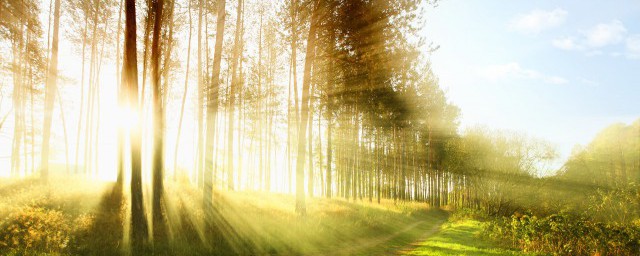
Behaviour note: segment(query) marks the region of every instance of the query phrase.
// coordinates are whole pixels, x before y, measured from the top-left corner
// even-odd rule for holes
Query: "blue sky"
[[[439,76],[441,85],[448,93],[448,98],[462,110],[461,127],[482,125],[493,128],[523,132],[529,135],[547,140],[556,146],[563,161],[567,158],[575,144],[585,145],[602,129],[615,122],[629,123],[640,118],[640,1],[478,1],[444,0],[435,8],[430,7],[425,9],[426,24],[422,32],[427,41],[441,47],[430,56],[435,73]]]

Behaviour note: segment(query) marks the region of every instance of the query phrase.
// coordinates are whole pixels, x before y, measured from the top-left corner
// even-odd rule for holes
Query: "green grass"
[[[482,229],[482,223],[474,220],[463,220],[451,223],[448,223],[442,227],[441,231],[422,242],[415,244],[415,248],[405,251],[405,255],[476,255],[485,256],[508,255],[528,255],[522,252],[513,251],[497,247],[495,244],[480,237],[479,234]]]
[[[307,198],[307,215],[303,218],[294,213],[295,198],[290,195],[260,192],[216,192],[215,199],[218,205],[216,224],[224,240],[225,247],[213,244],[205,238],[201,192],[191,186],[167,182],[164,209],[168,242],[155,248],[154,255],[202,255],[221,254],[244,255],[385,255],[396,254],[410,244],[436,231],[447,220],[448,212],[429,208],[425,203],[397,202],[383,200],[381,204],[369,203],[367,199],[355,202],[342,199]],[[19,180],[0,180],[0,254],[37,255],[44,253],[52,255],[120,255],[129,253],[128,240],[128,217],[130,213],[126,185],[124,193],[114,192],[113,183],[89,181],[76,178],[54,180],[46,184],[33,179]],[[150,200],[146,189],[145,200]],[[145,208],[150,211],[150,203]]]
[[[217,205],[216,225],[223,239],[223,245],[213,244],[205,238],[205,234],[201,192],[192,186],[168,181],[166,185],[165,209],[167,242],[148,251],[150,255],[207,255],[216,254],[239,255],[395,255],[399,254],[416,255],[523,255],[522,253],[499,248],[495,244],[478,237],[482,223],[470,220],[447,222],[449,215],[446,211],[430,208],[423,203],[383,200],[381,204],[369,203],[367,199],[354,201],[341,199],[307,198],[307,216],[301,217],[294,212],[295,198],[291,195],[250,191],[239,192],[217,191],[215,197]],[[126,185],[124,193],[114,190],[114,183],[90,181],[72,177],[64,179],[57,179],[45,184],[35,179],[11,180],[0,180],[0,255],[39,255],[43,253],[51,255],[129,255],[128,236],[130,210]],[[145,190],[145,201],[149,200],[149,191]],[[151,208],[147,202],[147,212]]]

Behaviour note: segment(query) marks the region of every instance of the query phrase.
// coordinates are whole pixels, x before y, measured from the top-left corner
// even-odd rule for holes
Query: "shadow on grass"
[[[164,224],[162,239],[156,240],[154,246],[145,249],[143,255],[388,255],[423,236],[425,232],[439,226],[446,218],[447,212],[429,209],[425,204],[398,203],[387,202],[380,205],[360,202],[349,202],[338,199],[310,198],[308,205],[308,213],[304,218],[293,212],[294,196],[260,192],[214,192],[215,210],[207,220],[203,211],[201,190],[181,184],[167,183],[163,208]],[[4,191],[21,191],[27,186],[29,193],[19,195],[20,202],[38,197],[38,203],[32,206],[50,215],[61,215],[59,223],[69,227],[64,229],[65,233],[60,246],[52,250],[23,248],[17,252],[34,253],[58,253],[62,255],[131,255],[127,242],[130,222],[127,189],[123,190],[114,183],[95,182],[77,179],[60,182],[51,182],[47,185],[26,181],[13,184]],[[19,214],[22,209],[18,200],[8,199],[0,202],[13,207],[6,212]],[[147,212],[152,211],[147,204]],[[149,195],[144,198],[150,200]]]
[[[82,255],[121,255],[124,251],[123,242],[124,224],[126,208],[123,196],[122,188],[115,184],[110,184],[102,195],[97,208],[92,212],[93,218],[86,227],[83,228],[82,223],[75,223],[80,227],[74,235],[73,242],[76,244],[72,253]],[[84,221],[80,217],[78,221]]]

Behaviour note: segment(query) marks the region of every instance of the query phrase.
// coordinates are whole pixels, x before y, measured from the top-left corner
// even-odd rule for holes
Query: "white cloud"
[[[608,23],[602,23],[598,24],[590,29],[582,32],[585,38],[585,44],[590,47],[594,48],[603,47],[608,45],[620,43],[624,40],[625,35],[627,31],[625,27],[621,21],[617,20],[614,20]]]
[[[633,59],[640,59],[640,34],[636,34],[636,35],[629,36],[626,40],[626,48],[627,52],[626,56]]]
[[[544,30],[559,26],[559,25],[563,24],[566,19],[568,13],[565,9],[557,8],[551,11],[539,10],[534,10],[526,14],[521,14],[511,20],[509,24],[509,28],[516,31],[526,34],[537,34]]]
[[[579,31],[580,36],[576,37],[571,36],[567,37],[556,38],[551,42],[554,47],[564,50],[571,50],[582,51],[585,55],[590,57],[603,55],[605,54],[601,49],[607,46],[613,45],[617,45],[625,41],[627,30],[622,22],[618,20],[613,20],[607,23],[600,23],[586,30]],[[635,40],[631,40],[627,39],[627,48],[633,53],[634,45],[638,44],[638,55],[640,58],[640,36]],[[608,55],[613,56],[610,52]]]
[[[479,73],[483,77],[493,81],[503,79],[512,76],[524,77],[528,77],[537,76],[537,72],[530,70],[525,70],[521,68],[519,64],[515,62],[512,62],[507,64],[501,65],[494,65],[483,68]]]
[[[549,84],[564,84],[568,83],[568,80],[564,78],[556,76],[548,76],[543,74],[536,70],[521,67],[519,63],[515,62],[505,64],[501,65],[492,65],[478,70],[478,74],[482,77],[489,80],[494,82],[499,80],[514,79],[518,79],[537,80],[542,81]]]
[[[565,50],[577,50],[581,48],[573,37],[567,37],[563,38],[555,39],[551,43],[556,47]]]

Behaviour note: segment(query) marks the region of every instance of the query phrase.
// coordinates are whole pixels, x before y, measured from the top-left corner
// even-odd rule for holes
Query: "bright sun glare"
[[[629,0],[583,4],[572,1],[481,1],[357,0],[0,0],[0,255],[521,255],[640,255],[640,89],[640,5]]]

